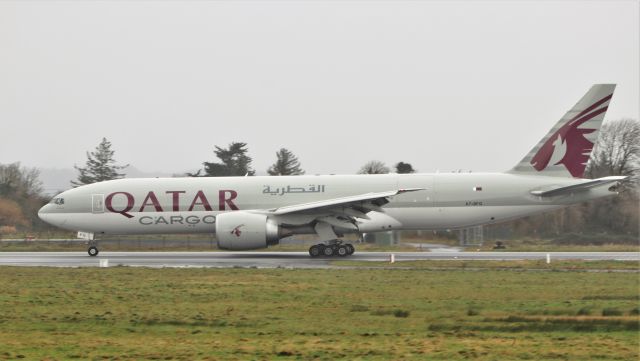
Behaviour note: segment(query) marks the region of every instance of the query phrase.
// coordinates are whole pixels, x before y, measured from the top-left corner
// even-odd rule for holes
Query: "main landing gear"
[[[99,254],[99,250],[97,246],[97,242],[93,241],[91,241],[88,243],[89,247],[87,251],[89,255],[90,256],[94,257],[98,255]]]
[[[328,244],[317,244],[309,248],[309,254],[313,257],[321,257],[319,256],[327,257],[338,256],[343,257],[351,255],[355,252],[354,246],[348,243],[344,244],[341,240],[333,240],[328,242]]]

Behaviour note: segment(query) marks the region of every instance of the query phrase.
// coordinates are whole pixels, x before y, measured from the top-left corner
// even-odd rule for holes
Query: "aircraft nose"
[[[63,228],[67,221],[66,214],[60,211],[55,204],[47,204],[39,209],[38,213],[38,217],[43,221],[53,226]]]
[[[50,223],[48,220],[49,217],[48,216],[50,209],[50,204],[47,204],[45,205],[39,209],[38,213],[38,217],[42,220],[48,223]]]
[[[47,204],[45,205],[39,209],[38,213],[38,217],[43,221],[49,224],[53,225],[57,225],[58,222],[56,222],[55,212],[53,212],[53,205],[51,204]]]

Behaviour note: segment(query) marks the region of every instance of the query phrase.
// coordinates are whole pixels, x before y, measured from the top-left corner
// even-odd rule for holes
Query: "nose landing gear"
[[[356,251],[353,245],[349,243],[343,243],[343,241],[337,239],[328,242],[327,244],[323,243],[314,245],[315,246],[310,247],[309,252],[310,256],[315,258],[320,256],[327,257],[337,256],[344,257],[352,255]]]
[[[89,255],[89,256],[94,257],[98,255],[99,254],[99,250],[97,246],[97,242],[95,241],[90,241],[88,244],[89,246],[87,251]]]

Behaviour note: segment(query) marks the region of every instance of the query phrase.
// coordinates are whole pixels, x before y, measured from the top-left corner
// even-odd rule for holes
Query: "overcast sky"
[[[247,141],[257,174],[265,174],[279,148],[286,147],[298,156],[307,174],[354,173],[367,161],[375,158],[391,165],[403,160],[423,172],[454,170],[501,171],[511,168],[595,82],[619,84],[605,119],[639,118],[640,21],[638,1],[404,1],[301,1],[261,2],[201,1],[186,2],[122,1],[21,2],[1,1],[0,10],[0,164],[20,161],[29,167],[66,168],[84,164],[86,156],[105,136],[113,143],[117,160],[145,171],[172,173],[197,170],[205,160],[214,161],[213,145],[227,146],[231,141]]]

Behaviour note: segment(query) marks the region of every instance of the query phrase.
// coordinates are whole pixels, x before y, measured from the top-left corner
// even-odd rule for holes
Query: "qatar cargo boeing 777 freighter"
[[[221,177],[122,179],[82,186],[61,193],[39,210],[39,217],[52,225],[93,235],[119,234],[198,233],[215,233],[219,248],[233,250],[246,250],[263,248],[276,244],[284,237],[302,234],[316,234],[321,242],[308,249],[311,256],[347,256],[354,252],[354,246],[339,240],[344,234],[395,230],[454,229],[500,222],[614,194],[617,183],[626,177],[613,176],[596,179],[582,179],[585,168],[615,88],[613,84],[600,84],[592,87],[583,97],[514,168],[504,173],[453,173],[362,175]],[[92,257],[98,254],[98,245],[91,235],[88,252]]]

